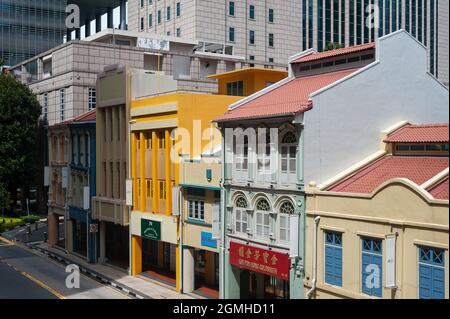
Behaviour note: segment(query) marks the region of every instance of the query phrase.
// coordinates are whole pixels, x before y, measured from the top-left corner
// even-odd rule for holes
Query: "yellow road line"
[[[0,236],[0,241],[6,242],[5,243],[10,245],[14,245],[15,244],[11,241],[5,238]]]
[[[19,273],[21,274],[30,280],[37,284],[51,293],[60,299],[66,299],[63,295],[47,285],[41,281],[31,275],[23,271]]]

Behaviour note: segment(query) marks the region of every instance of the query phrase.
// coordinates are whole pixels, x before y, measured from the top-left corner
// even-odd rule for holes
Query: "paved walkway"
[[[150,298],[157,299],[194,299],[193,296],[184,294],[177,293],[174,288],[164,284],[142,276],[137,277],[129,276],[126,272],[110,266],[102,264],[90,264],[84,259],[71,254],[67,254],[61,249],[49,247],[46,243],[36,244],[36,246],[60,256],[80,266],[100,274],[118,283],[134,290]],[[200,299],[201,297],[194,297]]]

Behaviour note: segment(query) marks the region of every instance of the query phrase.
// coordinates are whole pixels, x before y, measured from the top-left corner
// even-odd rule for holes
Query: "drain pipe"
[[[318,224],[320,221],[321,217],[319,216],[314,219],[313,241],[313,276],[312,285],[311,289],[307,292],[307,296],[306,294],[307,299],[310,299],[313,293],[316,289],[317,279],[317,232]]]

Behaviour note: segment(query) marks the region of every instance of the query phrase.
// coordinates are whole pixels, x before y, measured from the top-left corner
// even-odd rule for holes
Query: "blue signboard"
[[[212,233],[208,232],[201,232],[201,245],[207,247],[213,248],[217,248],[217,240],[213,239],[212,237]]]

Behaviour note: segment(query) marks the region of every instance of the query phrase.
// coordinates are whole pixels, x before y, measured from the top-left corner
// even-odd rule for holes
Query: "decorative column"
[[[139,210],[142,212],[146,211],[146,179],[145,164],[146,166],[145,157],[145,137],[143,132],[141,131],[139,134],[140,145],[139,152],[140,159],[139,164],[140,162],[140,167],[136,168],[140,170],[140,193],[139,195],[140,199],[139,206]]]
[[[59,235],[58,223],[59,223],[58,215],[52,213],[50,214],[49,214],[47,219],[48,221],[48,245],[50,246],[54,246],[58,243]]]

